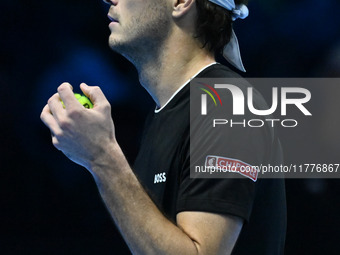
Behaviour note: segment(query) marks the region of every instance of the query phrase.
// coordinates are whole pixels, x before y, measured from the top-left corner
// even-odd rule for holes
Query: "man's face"
[[[170,1],[162,0],[116,0],[111,6],[108,15],[110,20],[112,21],[109,26],[111,33],[109,39],[109,44],[111,48],[121,54],[131,58],[136,54],[148,54],[148,51],[155,50],[160,47],[161,43],[166,39],[171,27],[171,5],[169,5]]]

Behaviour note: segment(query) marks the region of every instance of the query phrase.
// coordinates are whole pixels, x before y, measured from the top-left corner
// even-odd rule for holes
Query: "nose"
[[[117,0],[103,0],[103,2],[107,4],[116,6],[118,2]]]

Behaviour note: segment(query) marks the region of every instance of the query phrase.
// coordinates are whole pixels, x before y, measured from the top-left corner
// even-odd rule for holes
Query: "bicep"
[[[191,238],[195,245],[199,254],[230,254],[236,242],[243,225],[243,220],[238,217],[230,215],[226,215],[204,212],[195,212],[188,211],[184,212],[177,213],[176,219],[178,227],[187,235]]]

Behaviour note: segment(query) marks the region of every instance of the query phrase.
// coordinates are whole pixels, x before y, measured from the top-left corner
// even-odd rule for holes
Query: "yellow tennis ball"
[[[93,108],[93,105],[89,98],[84,95],[82,95],[78,93],[74,93],[74,95],[79,102],[86,108],[89,109]],[[62,104],[65,109],[65,106],[62,100],[61,102]]]
[[[85,108],[89,109],[93,108],[93,104],[90,100],[89,98],[84,95],[82,95],[75,93],[75,96],[78,100]]]

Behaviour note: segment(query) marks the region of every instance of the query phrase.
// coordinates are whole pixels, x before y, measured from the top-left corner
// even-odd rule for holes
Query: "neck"
[[[200,70],[211,63],[215,62],[214,56],[206,50],[201,48],[201,46],[193,39],[188,39],[186,35],[178,36],[178,33],[176,38],[169,38],[160,49],[153,51],[155,55],[149,54],[147,58],[139,58],[144,60],[142,61],[138,61],[139,64],[134,62],[139,74],[140,83],[149,93],[157,104],[157,107],[162,107],[170,98],[175,92],[175,91]]]

